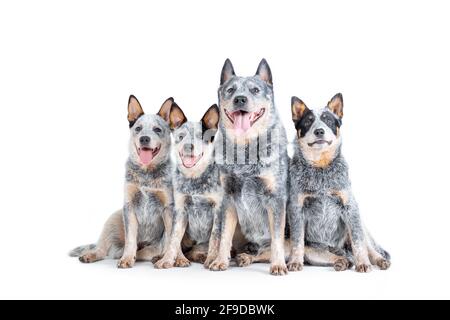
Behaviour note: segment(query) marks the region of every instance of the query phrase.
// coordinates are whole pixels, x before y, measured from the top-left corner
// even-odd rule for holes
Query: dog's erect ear
[[[139,102],[135,96],[134,95],[130,95],[128,103],[128,115],[129,127],[131,128],[139,117],[141,117],[144,113],[144,112]]]
[[[203,139],[205,141],[209,143],[214,141],[214,138],[217,131],[220,118],[220,111],[217,105],[215,104],[208,109],[201,120],[202,125]]]
[[[294,95],[291,99],[292,121],[293,119],[294,123],[298,122],[304,115],[309,110],[305,103],[302,100],[295,96]]]
[[[228,59],[227,58],[222,69],[220,81],[220,85],[222,85],[227,81],[234,76],[235,76],[235,72],[232,64],[230,60]]]
[[[170,115],[172,104],[174,103],[174,99],[171,97],[167,99],[166,99],[162,105],[158,113],[156,114],[158,115],[162,118],[169,124],[170,124]]]
[[[260,63],[256,72],[256,75],[260,77],[260,78],[271,86],[273,85],[272,78],[272,74],[269,66],[266,60],[264,59],[262,59]]]
[[[215,104],[209,108],[201,119],[203,131],[205,131],[211,129],[217,129],[220,117],[220,112],[218,106]]]
[[[186,122],[187,122],[187,119],[180,107],[174,102],[173,102],[171,107],[170,114],[170,118],[169,125],[172,130],[173,130],[178,128]]]
[[[327,107],[336,115],[341,119],[343,118],[343,97],[341,93],[338,93],[328,102]]]

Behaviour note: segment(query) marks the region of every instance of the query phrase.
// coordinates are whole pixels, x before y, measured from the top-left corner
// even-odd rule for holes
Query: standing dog
[[[352,193],[347,164],[341,152],[341,137],[340,130],[343,114],[343,100],[341,94],[336,94],[324,109],[314,111],[310,110],[298,97],[292,97],[292,116],[297,132],[297,138],[295,144],[295,153],[290,165],[290,196],[288,208],[289,224],[291,232],[292,249],[288,265],[290,271],[298,271],[302,269],[304,260],[311,265],[334,266],[336,271],[342,271],[347,269],[354,263],[358,272],[369,272],[372,264],[384,270],[390,267],[390,258],[388,253],[378,246],[363,225],[361,220],[357,203]]]
[[[271,262],[271,275],[286,275],[287,270],[284,252],[284,236],[286,215],[288,158],[286,149],[287,143],[286,133],[278,115],[274,102],[272,75],[268,63],[263,58],[254,77],[236,77],[231,61],[227,59],[222,69],[220,85],[218,92],[221,117],[217,147],[220,165],[222,184],[225,192],[224,199],[225,214],[222,223],[220,250],[217,258],[209,268],[214,271],[225,270],[229,267],[230,253],[234,233],[238,222],[246,240],[255,245],[256,249],[255,254],[241,253],[236,256],[238,266],[246,266],[255,262]]]
[[[174,175],[174,188],[175,210],[173,229],[169,246],[163,258],[155,264],[156,268],[184,267],[186,259],[182,252],[183,235],[187,241],[194,245],[186,255],[189,260],[194,262],[203,263],[208,267],[217,255],[219,244],[220,224],[218,220],[222,208],[223,190],[220,184],[219,171],[214,158],[214,145],[213,140],[218,128],[219,118],[219,110],[216,104],[207,110],[200,122],[188,122],[183,113],[179,123],[173,132],[174,136],[177,165]]]
[[[134,96],[130,96],[128,106],[128,118],[130,130],[129,151],[129,156],[126,166],[125,195],[123,210],[114,213],[107,221],[100,238],[96,245],[84,246],[73,250],[69,255],[79,257],[80,262],[89,263],[101,260],[108,256],[116,259],[121,257],[118,263],[118,268],[131,268],[134,264],[136,259],[150,261],[162,252],[171,230],[173,209],[172,167],[170,159],[170,152],[171,144],[169,124],[174,126],[178,125],[177,113],[172,110],[177,109],[172,98],[166,99],[157,115],[145,115],[139,102]]]

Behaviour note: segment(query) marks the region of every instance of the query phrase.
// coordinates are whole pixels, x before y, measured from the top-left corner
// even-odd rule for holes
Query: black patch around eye
[[[303,117],[295,123],[295,127],[298,132],[300,129],[300,137],[304,137],[311,128],[314,123],[316,119],[314,113],[310,110],[305,113]]]
[[[340,129],[342,122],[340,119],[338,119],[329,112],[326,112],[321,115],[321,120],[331,129],[335,136],[336,135],[339,127]]]

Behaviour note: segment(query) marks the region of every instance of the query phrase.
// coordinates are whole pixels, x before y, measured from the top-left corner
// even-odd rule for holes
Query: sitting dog
[[[239,253],[236,257],[237,264],[242,267],[257,262],[271,262],[270,272],[274,275],[286,275],[287,271],[284,250],[284,239],[286,214],[288,157],[286,133],[274,104],[272,76],[268,63],[263,59],[260,63],[254,76],[248,77],[237,77],[230,60],[226,60],[222,70],[220,85],[218,90],[221,119],[217,138],[216,149],[224,192],[224,218],[222,222],[220,248],[217,259],[209,266],[212,271],[222,271],[229,267],[233,237],[237,226],[239,226],[246,241],[251,244],[253,253]]]
[[[341,94],[336,94],[324,109],[311,111],[298,97],[292,97],[292,117],[297,133],[294,156],[290,164],[289,174],[290,182],[290,196],[288,206],[288,215],[292,247],[288,267],[290,271],[301,271],[305,259],[308,264],[322,266],[334,266],[335,271],[343,271],[355,264],[357,272],[369,272],[373,264],[384,270],[390,267],[390,257],[388,253],[378,246],[363,225],[361,220],[357,203],[352,193],[347,164],[341,152],[341,136],[340,131],[343,115],[343,99]]]
[[[207,111],[200,122],[188,122],[184,114],[179,115],[181,120],[173,132],[177,164],[174,176],[174,187],[175,211],[173,229],[168,249],[162,259],[155,264],[156,268],[184,267],[186,259],[182,252],[182,243],[191,248],[186,255],[190,261],[201,263],[207,267],[216,258],[219,245],[219,238],[220,230],[219,215],[222,208],[223,191],[220,184],[219,171],[214,158],[214,138],[219,124],[219,110],[217,105],[212,105]]]
[[[150,261],[156,256],[162,254],[172,227],[173,204],[172,167],[170,159],[171,142],[169,125],[178,126],[176,112],[172,112],[173,99],[169,98],[164,102],[157,115],[145,115],[140,103],[134,96],[130,96],[128,106],[128,118],[130,130],[129,151],[129,157],[126,165],[125,196],[123,209],[113,214],[106,223],[99,240],[96,245],[84,246],[73,250],[69,255],[77,257],[84,263],[92,263],[108,257],[116,259],[121,257],[118,263],[118,268],[132,268],[136,260]]]

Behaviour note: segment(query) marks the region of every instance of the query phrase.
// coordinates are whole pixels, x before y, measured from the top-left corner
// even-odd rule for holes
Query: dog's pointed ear
[[[172,104],[174,103],[174,99],[171,97],[164,101],[158,113],[156,114],[158,115],[162,118],[169,124],[170,124],[170,115]]]
[[[218,125],[220,117],[220,112],[218,106],[215,104],[208,109],[204,115],[201,120],[203,131],[205,131],[211,129],[218,129]]]
[[[341,93],[338,93],[328,102],[327,107],[336,115],[341,119],[343,118],[343,97]]]
[[[187,122],[187,119],[182,110],[176,103],[177,102],[173,102],[171,107],[170,114],[170,118],[169,125],[172,131],[178,128],[186,122]]]
[[[232,64],[230,60],[231,59],[226,59],[222,69],[220,81],[220,85],[222,85],[227,81],[234,76],[235,76],[235,72]]]
[[[272,76],[271,70],[266,60],[264,59],[262,59],[260,63],[256,72],[257,77],[258,76],[264,81],[271,86],[273,85]]]
[[[217,131],[220,118],[220,111],[217,105],[215,104],[208,109],[204,115],[201,120],[203,136],[204,141],[206,141],[209,143],[214,141],[214,138]]]
[[[295,96],[294,95],[291,99],[291,103],[292,119],[294,123],[298,122],[304,115],[309,110],[305,103],[302,100]]]
[[[128,115],[129,127],[131,128],[139,117],[141,117],[144,113],[144,112],[138,100],[134,95],[130,95],[128,102]]]

